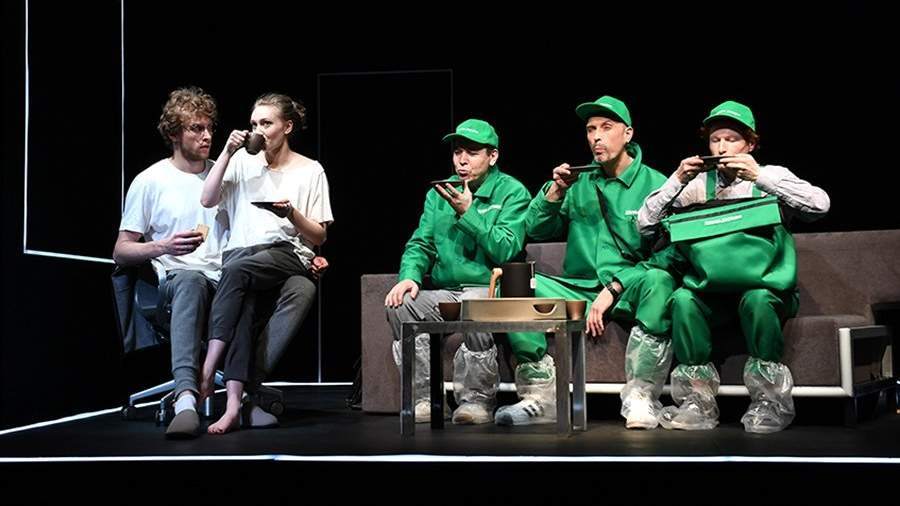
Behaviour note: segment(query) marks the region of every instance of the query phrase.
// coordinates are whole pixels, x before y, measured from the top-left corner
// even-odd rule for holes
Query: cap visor
[[[580,105],[576,109],[576,113],[582,120],[587,121],[590,117],[600,116],[614,119],[625,124],[625,121],[616,113],[611,109],[592,103],[585,103]]]

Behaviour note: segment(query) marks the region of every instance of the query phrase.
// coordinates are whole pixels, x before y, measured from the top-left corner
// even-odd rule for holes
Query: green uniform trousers
[[[675,280],[665,271],[651,268],[638,278],[636,283],[626,287],[622,295],[609,314],[611,319],[620,319],[639,323],[646,332],[655,336],[668,336],[671,325],[667,304],[675,288]],[[536,277],[535,297],[545,297],[564,298],[568,300],[586,300],[585,319],[590,309],[590,305],[603,288],[581,288],[568,283],[564,277],[551,277],[538,273]],[[543,333],[509,333],[508,336],[512,350],[519,362],[537,362],[545,355],[547,347],[546,337]],[[636,370],[636,375],[640,377],[640,366]]]
[[[750,357],[773,362],[781,362],[784,341],[782,331],[783,322],[796,314],[799,304],[799,294],[796,290],[774,291],[764,288],[750,289],[738,295],[699,293],[683,287],[673,293],[671,303],[672,335],[675,356],[681,364],[690,366],[710,363],[712,349],[711,328],[720,326],[734,320],[736,308]]]

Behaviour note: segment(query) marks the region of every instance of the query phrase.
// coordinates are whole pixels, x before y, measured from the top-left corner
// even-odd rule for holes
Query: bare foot
[[[209,426],[207,430],[208,434],[223,434],[240,429],[240,410],[235,411],[226,411],[224,415],[215,423]]]

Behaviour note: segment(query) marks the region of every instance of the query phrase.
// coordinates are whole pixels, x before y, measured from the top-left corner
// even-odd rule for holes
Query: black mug
[[[530,261],[528,262],[515,262],[505,263],[500,266],[503,271],[501,281],[501,297],[534,297],[536,284],[535,273],[535,262]]]
[[[258,153],[262,150],[265,145],[265,138],[262,134],[255,132],[250,132],[246,137],[243,145],[248,153],[254,155]]]

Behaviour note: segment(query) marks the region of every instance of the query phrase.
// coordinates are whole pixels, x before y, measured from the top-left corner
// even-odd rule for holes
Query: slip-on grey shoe
[[[173,439],[190,439],[199,436],[200,432],[200,421],[198,413],[194,410],[187,409],[182,411],[175,416],[169,425],[166,431],[166,438]]]

